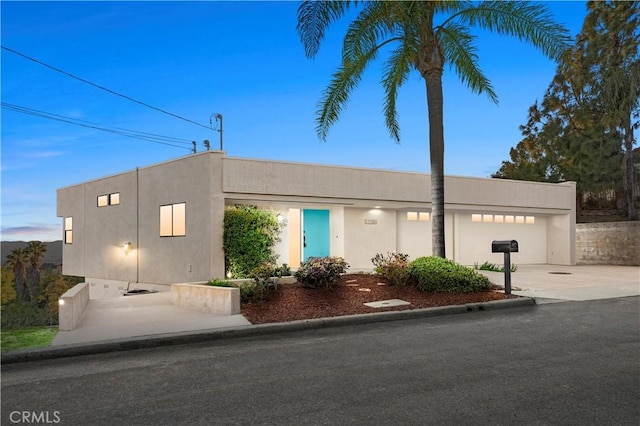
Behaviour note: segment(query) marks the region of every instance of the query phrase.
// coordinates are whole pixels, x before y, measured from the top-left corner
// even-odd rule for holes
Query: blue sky
[[[209,139],[213,148],[219,147],[219,134],[208,127],[212,113],[222,113],[224,126],[224,148],[229,156],[429,172],[428,133],[425,86],[415,72],[399,93],[398,106],[402,143],[394,144],[384,126],[382,111],[383,93],[379,83],[382,59],[367,71],[338,122],[331,130],[326,143],[319,142],[315,132],[315,111],[322,92],[340,61],[341,40],[347,21],[332,27],[315,60],[307,60],[295,30],[298,2],[1,2],[2,45],[99,85],[204,125],[198,126],[161,113],[83,83],[7,51],[1,51],[2,102],[84,121],[112,129],[121,128],[176,138],[178,147],[158,144],[2,109],[1,186],[1,240],[61,240],[61,219],[56,217],[56,189],[189,154],[188,142]],[[492,82],[501,102],[496,107],[487,96],[472,94],[451,70],[446,70],[443,85],[445,101],[445,174],[486,177],[498,169],[520,137],[518,126],[526,121],[528,107],[543,96],[556,67],[538,51],[516,40],[476,31],[481,68]],[[553,15],[575,35],[579,32],[585,13],[585,2],[546,2]]]

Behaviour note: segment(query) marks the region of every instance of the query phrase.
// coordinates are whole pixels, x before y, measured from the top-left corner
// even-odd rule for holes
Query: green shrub
[[[496,272],[504,272],[504,266],[499,266],[495,264],[485,261],[482,265],[478,265],[478,261],[474,263],[474,269],[476,270],[480,270]],[[510,271],[512,272],[516,272],[517,270],[517,265],[515,264],[511,264],[510,267]]]
[[[2,306],[1,317],[1,324],[2,328],[11,328],[35,326],[49,326],[58,324],[58,315],[52,315],[49,311],[46,306],[40,307],[36,302],[23,302],[15,301]]]
[[[335,281],[347,270],[349,266],[343,258],[339,257],[313,257],[303,262],[295,274],[296,280],[308,288],[331,288]]]
[[[423,291],[440,292],[461,293],[479,291],[487,291],[491,289],[491,283],[486,277],[478,273],[471,268],[467,268],[452,261],[438,257],[430,256],[432,257],[421,257],[410,263],[409,270],[409,275],[416,283],[419,289]]]
[[[289,268],[288,264],[285,263],[281,265],[276,272],[276,275],[281,277],[284,276],[290,276],[292,275],[290,267]]]
[[[264,297],[264,292],[260,291],[255,283],[256,282],[246,282],[238,285],[240,291],[240,295],[241,303],[245,304],[248,303],[253,303],[262,301]]]
[[[279,269],[274,265],[266,262],[259,265],[251,271],[251,275],[254,280],[256,288],[256,291],[261,299],[265,299],[270,290],[276,290],[279,282],[279,275],[278,277]]]
[[[378,253],[370,260],[374,265],[375,272],[387,279],[390,285],[406,285],[409,281],[408,266],[409,268],[408,254],[392,252],[385,255]]]
[[[227,280],[216,279],[212,279],[206,284],[210,286],[227,287],[236,287],[236,285],[231,282]]]
[[[225,255],[225,261],[226,271],[230,272],[233,277],[240,278],[250,277],[251,271],[263,262],[275,263],[276,256],[273,252],[273,247],[279,240],[278,236],[283,225],[277,221],[275,214],[269,210],[259,209],[255,206],[239,205],[226,208],[224,217],[223,248]]]

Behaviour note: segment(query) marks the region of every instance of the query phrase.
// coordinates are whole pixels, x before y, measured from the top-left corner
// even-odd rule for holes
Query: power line
[[[183,139],[132,130],[117,128],[109,128],[85,121],[59,115],[38,110],[3,102],[1,102],[1,107],[8,110],[34,116],[58,121],[106,132],[132,138],[170,146],[191,151],[191,148],[174,144],[177,143],[191,145],[190,141]]]
[[[17,51],[4,46],[0,46],[5,50],[53,70],[80,81],[115,95],[163,113],[179,119],[210,130],[210,127],[161,109],[117,92],[87,80],[79,77],[55,67]]]

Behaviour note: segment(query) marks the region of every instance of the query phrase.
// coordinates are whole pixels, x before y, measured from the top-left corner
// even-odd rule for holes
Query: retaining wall
[[[592,264],[640,266],[640,222],[635,221],[631,222],[611,222],[576,224],[576,258],[577,264]]]

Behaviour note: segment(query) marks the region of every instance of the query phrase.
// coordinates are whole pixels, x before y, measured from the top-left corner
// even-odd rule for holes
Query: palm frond
[[[351,60],[378,46],[380,40],[393,33],[394,27],[389,10],[394,4],[391,2],[371,2],[358,15],[356,19],[350,24],[343,42],[343,60]]]
[[[296,29],[304,48],[306,56],[310,58],[314,57],[317,53],[326,31],[330,24],[342,17],[348,8],[353,4],[357,4],[359,2],[346,0],[340,1],[324,1],[304,0],[298,8],[297,13],[297,22]]]
[[[396,101],[399,88],[405,83],[413,65],[416,52],[414,41],[409,34],[406,34],[399,47],[392,52],[390,57],[385,65],[384,76],[382,82],[385,92],[384,112],[386,125],[389,130],[391,136],[398,144],[400,141],[400,131],[397,116]]]
[[[478,67],[478,60],[477,49],[473,43],[475,37],[469,33],[467,28],[450,20],[447,24],[437,29],[439,39],[444,55],[450,62],[451,66],[464,84],[468,86],[473,92],[479,94],[486,93],[494,103],[498,103],[498,99],[491,83]]]
[[[519,39],[530,43],[541,50],[546,56],[555,60],[559,60],[565,50],[569,47],[570,37],[567,29],[560,24],[555,22],[552,15],[544,4],[519,1],[483,1],[476,6],[470,7],[460,11],[451,16],[471,26],[476,26],[503,34],[514,36]]]
[[[340,113],[347,102],[352,89],[357,85],[361,78],[363,72],[369,62],[375,58],[378,51],[379,46],[349,61],[344,61],[333,76],[331,81],[323,93],[317,113],[316,128],[317,133],[321,140],[325,141],[330,128],[338,119]]]

